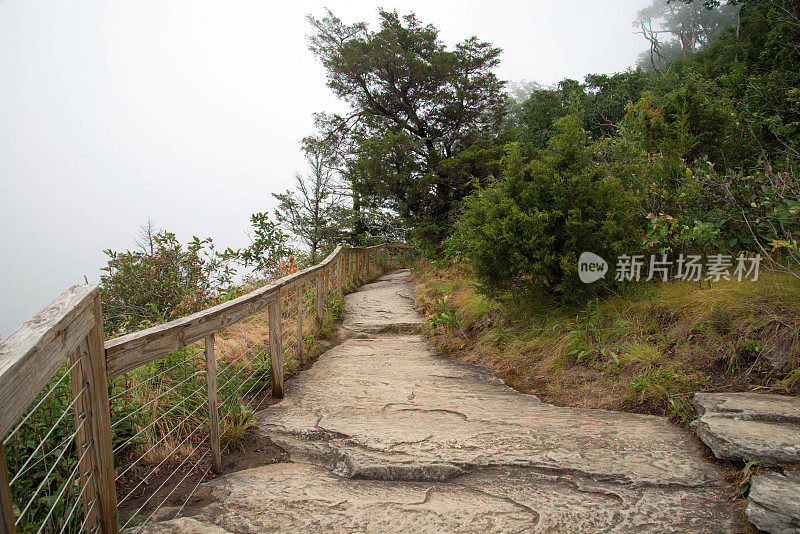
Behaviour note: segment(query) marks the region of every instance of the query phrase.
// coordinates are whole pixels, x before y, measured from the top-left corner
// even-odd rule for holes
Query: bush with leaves
[[[251,215],[250,219],[253,232],[251,236],[251,244],[247,247],[235,250],[229,248],[224,251],[221,256],[224,260],[232,260],[236,261],[246,268],[252,268],[260,274],[267,277],[275,276],[280,274],[280,262],[294,252],[288,243],[289,237],[282,232],[279,225],[269,219],[269,215],[265,212],[260,212]]]
[[[148,246],[138,250],[119,252],[107,250],[108,262],[101,277],[101,289],[105,331],[107,335],[119,334],[156,324],[197,311],[215,303],[224,298],[231,287],[234,272],[215,251],[211,238],[201,239],[195,237],[185,245],[181,244],[173,233],[164,231],[152,235]]]
[[[578,280],[577,261],[582,251],[590,251],[609,259],[632,250],[640,233],[637,223],[634,199],[616,178],[592,160],[586,133],[580,126],[577,111],[556,122],[559,133],[553,137],[540,157],[531,157],[524,145],[508,144],[501,177],[469,198],[459,224],[469,256],[474,261],[474,270],[484,292],[492,295],[535,293],[553,295],[569,300],[597,290],[602,284],[585,285]]]

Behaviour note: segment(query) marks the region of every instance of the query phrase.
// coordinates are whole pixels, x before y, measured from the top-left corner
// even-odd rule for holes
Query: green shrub
[[[576,112],[556,122],[560,133],[552,138],[546,150],[539,155],[526,154],[526,146],[515,143],[509,144],[502,165],[502,175],[493,183],[469,197],[458,225],[482,291],[490,294],[512,293],[518,295],[531,292],[562,297],[571,300],[597,290],[603,283],[585,285],[578,279],[577,260],[582,251],[591,251],[605,258],[612,266],[618,254],[632,251],[640,233],[634,221],[636,217],[634,200],[617,179],[592,160],[586,132],[580,128]]]

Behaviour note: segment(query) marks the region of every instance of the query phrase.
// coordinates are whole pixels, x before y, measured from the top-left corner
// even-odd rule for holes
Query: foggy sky
[[[315,2],[118,0],[113,2],[24,0],[0,1],[0,271],[0,335],[6,335],[74,283],[97,282],[104,260],[103,249],[131,249],[137,228],[149,218],[185,241],[193,235],[213,237],[218,248],[246,246],[249,214],[274,208],[270,194],[290,187],[294,172],[305,171],[299,140],[313,132],[312,112],[345,110],[326,87],[324,70],[307,49],[307,13],[321,16],[325,5],[347,23],[362,19],[374,24],[378,4],[363,1]],[[581,79],[586,74],[620,72],[634,63],[646,42],[633,32],[631,21],[648,0],[430,1],[397,1],[382,6],[403,13],[412,11],[425,23],[433,23],[449,45],[474,35],[504,49],[498,75],[504,80],[554,83],[566,77]]]

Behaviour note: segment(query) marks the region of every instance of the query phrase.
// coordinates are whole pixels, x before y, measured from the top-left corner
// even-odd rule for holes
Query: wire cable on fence
[[[247,364],[240,367],[236,373],[231,376],[228,380],[218,387],[218,390],[222,390],[250,364],[260,357],[263,357],[269,349],[268,346],[257,353],[254,357],[249,360]],[[250,347],[241,355],[236,359],[233,363],[237,362],[241,357],[254,347],[258,345],[263,339],[260,340],[260,341],[254,344]]]
[[[192,359],[186,358],[176,364],[168,368],[161,371],[157,374],[147,378],[128,388],[114,395],[110,399],[112,401],[121,396],[132,391],[157,378],[176,368],[184,365],[188,363],[192,363]]]
[[[58,419],[45,436],[40,442],[23,465],[14,476],[9,483],[9,486],[13,485],[15,481],[19,479],[20,475],[20,472],[24,471],[35,455],[38,450],[43,446],[46,441],[54,431],[67,413],[71,410],[75,403],[82,395],[86,389],[85,385],[78,394],[74,397]]]
[[[31,416],[44,402],[61,383],[65,378],[70,376],[70,374],[74,367],[80,363],[80,359],[76,359],[72,364],[56,382],[52,386],[48,391],[39,401],[25,416],[5,438],[3,441],[4,445],[8,444],[10,440],[15,434],[26,422]]]
[[[260,367],[256,367],[256,369],[243,381],[241,385],[232,391],[219,405],[225,405],[233,396],[236,393],[257,373],[264,370]],[[247,366],[243,366],[226,384],[230,382],[234,377],[241,373]],[[249,363],[256,361],[254,357]]]
[[[209,451],[206,451],[185,474],[182,478],[159,504],[155,507],[151,513],[139,527],[137,532],[143,528],[155,514],[181,485],[206,456],[208,456]],[[158,487],[139,509],[140,512],[146,505],[158,492],[171,477],[171,475]],[[207,439],[203,439],[195,448],[174,471],[176,473]]]
[[[194,378],[203,374],[203,371],[195,371],[185,379],[166,390],[156,397],[150,400],[130,413],[111,424],[111,429],[113,429],[121,423],[170,392],[174,390],[181,385]]]
[[[65,481],[55,499],[52,501],[51,506],[46,516],[42,522],[37,532],[37,534],[41,533],[45,527],[62,496],[63,496],[64,492],[76,475],[87,453],[92,447],[86,447],[86,448],[78,461],[75,467]],[[21,519],[23,514],[19,514]]]
[[[197,490],[199,486],[206,478],[211,470],[212,466],[209,465],[192,490],[182,504],[172,519],[178,518],[188,502]]]
[[[147,505],[158,493],[172,477],[175,473],[179,472],[180,468],[191,458],[200,446],[205,442],[207,438],[205,438],[195,446],[195,447],[160,485],[151,494],[137,510],[137,513],[144,509]],[[140,529],[145,526],[148,521],[152,518],[155,513],[169,498],[192,471],[207,455],[208,451],[205,452],[193,466],[166,496],[159,505],[155,507],[153,511],[138,528]],[[133,514],[123,526],[124,528],[135,518],[136,514]]]
[[[168,410],[140,430],[121,444],[114,448],[113,452],[116,454],[136,439],[136,438],[176,409],[192,398],[191,397],[207,387],[203,384],[195,389]],[[162,396],[166,393],[162,393]]]
[[[154,473],[188,440],[202,427],[198,427],[188,435],[164,458],[145,476],[142,479],[134,488],[129,491],[127,495],[117,502],[119,506],[123,503]],[[206,436],[200,443],[202,444],[207,438]]]
[[[58,450],[62,447],[67,447],[70,441],[75,437],[76,433],[73,433],[72,435],[65,438],[57,445],[49,450],[47,453],[43,453],[39,458],[39,459],[27,466],[24,470],[22,469],[18,470],[15,478],[21,478],[25,474],[35,467],[49,456]]]
[[[94,473],[94,471],[90,471],[84,480],[84,483],[79,493],[76,498],[75,502],[71,508],[66,518],[64,519],[62,527],[59,532],[59,534],[63,534],[68,526],[69,522],[77,507],[82,501],[84,493],[89,484],[90,480]]]
[[[117,481],[144,457],[151,452],[169,436],[174,431],[179,428],[201,408],[207,404],[207,399],[204,399],[195,409],[180,422],[162,436],[155,444],[142,455],[141,455],[114,479]],[[179,447],[201,427],[199,426],[177,446]],[[130,494],[118,502],[120,505]],[[165,458],[157,467],[159,467],[167,459]],[[170,453],[171,456],[177,448]],[[153,470],[149,473],[152,474]]]
[[[90,503],[86,511],[84,519],[80,527],[79,532],[85,532],[85,527],[91,517],[93,511],[96,503],[97,503],[97,499],[93,499]],[[92,531],[96,531],[97,527]]]
[[[63,457],[68,448],[69,447],[65,447],[56,459],[24,507],[17,520],[17,525],[22,518],[39,495],[39,493],[44,486]],[[85,415],[84,415],[80,425],[69,439],[72,440],[82,428],[86,419]]]

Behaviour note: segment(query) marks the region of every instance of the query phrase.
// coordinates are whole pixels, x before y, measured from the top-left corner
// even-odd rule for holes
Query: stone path
[[[410,331],[424,320],[416,313],[406,271],[385,276],[347,297],[344,325],[350,338],[322,355],[313,367],[287,382],[287,397],[258,415],[260,430],[289,452],[292,463],[273,464],[222,476],[208,483],[216,500],[192,516],[147,527],[144,532],[252,533],[259,532],[584,532],[728,532],[735,530],[732,507],[724,496],[725,485],[713,465],[703,459],[703,449],[692,432],[676,428],[660,417],[595,410],[556,407],[506,387],[500,380],[476,367],[460,364],[435,353],[422,337]]]

